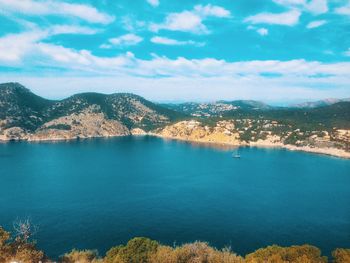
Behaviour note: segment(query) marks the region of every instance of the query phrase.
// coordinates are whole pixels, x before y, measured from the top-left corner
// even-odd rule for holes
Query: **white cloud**
[[[182,31],[202,34],[204,33],[208,33],[208,29],[206,27],[202,22],[202,18],[200,16],[189,11],[185,11],[181,13],[175,13],[169,14],[166,18],[165,22],[162,24],[151,24],[150,28],[151,30],[152,31],[157,32],[160,30],[164,29],[174,31]]]
[[[255,15],[247,17],[244,21],[249,23],[256,24],[271,24],[289,26],[293,26],[295,25],[299,22],[299,18],[301,14],[300,11],[296,10],[293,10],[282,13],[262,13]]]
[[[316,61],[296,60],[283,61],[273,60],[240,61],[234,62],[212,58],[192,59],[181,57],[174,59],[154,55],[151,59],[139,59],[129,52],[112,57],[104,57],[98,56],[87,50],[79,50],[42,42],[50,33],[46,31],[35,31],[14,35],[10,35],[0,38],[0,65],[35,70],[46,66],[50,67],[54,65],[59,77],[55,77],[55,86],[59,89],[59,79],[68,75],[85,75],[86,77],[74,83],[70,82],[71,86],[64,85],[66,92],[78,91],[69,87],[79,86],[85,90],[102,91],[107,90],[96,90],[96,84],[104,84],[100,86],[111,89],[117,86],[124,86],[125,91],[133,91],[141,95],[152,94],[156,97],[166,99],[194,98],[203,99],[226,98],[233,96],[239,98],[274,99],[304,97],[315,98],[326,94],[341,95],[348,94],[348,84],[350,80],[350,62],[325,63]],[[6,81],[20,81],[25,74],[22,73],[15,78]],[[39,87],[46,87],[41,80]],[[0,77],[4,81],[9,74]],[[350,49],[343,54],[350,55]],[[104,82],[109,78],[111,82]],[[51,88],[49,94],[53,94]],[[165,42],[164,38],[159,40]],[[59,94],[60,90],[55,90]],[[85,83],[89,83],[86,87]]]
[[[255,26],[250,25],[246,28],[249,30],[252,30],[256,31],[259,35],[264,36],[265,36],[269,34],[269,30],[265,28],[259,28]]]
[[[119,37],[115,38],[112,38],[108,40],[110,44],[106,44],[99,46],[103,48],[110,48],[113,46],[127,46],[136,45],[144,40],[143,39],[143,38],[137,35],[130,33],[129,34],[123,35]]]
[[[206,17],[210,16],[217,17],[225,18],[230,16],[230,11],[229,11],[222,7],[218,6],[214,6],[210,4],[209,4],[205,6],[201,5],[196,5],[194,8],[195,11],[202,16]]]
[[[348,48],[348,50],[343,53],[344,55],[350,57],[350,48]]]
[[[346,15],[350,16],[350,1],[347,5],[340,7],[339,7],[335,9],[335,13],[342,15]]]
[[[210,32],[204,24],[203,25],[203,20],[209,17],[217,17],[222,18],[230,16],[230,12],[222,7],[210,5],[203,6],[201,5],[196,5],[192,11],[187,10],[179,13],[171,13],[166,17],[164,22],[160,24],[156,24],[154,23],[150,25],[150,30],[156,32],[160,30],[182,31],[186,32],[190,32],[198,34],[205,34]]]
[[[296,60],[284,61],[273,60],[257,61],[229,62],[212,58],[198,59],[188,59],[181,57],[174,59],[163,57],[154,56],[151,60],[143,60],[137,58],[131,53],[114,57],[99,57],[86,50],[76,50],[51,44],[41,43],[37,43],[35,52],[32,53],[38,52],[38,56],[46,56],[48,60],[48,64],[54,64],[58,67],[60,64],[64,69],[75,68],[79,68],[84,71],[94,71],[106,74],[121,72],[151,77],[162,76],[172,76],[193,77],[197,76],[208,77],[227,76],[258,75],[266,73],[277,74],[288,76],[312,76],[321,74],[350,77],[350,62],[336,63],[323,63],[315,61]]]
[[[121,17],[121,22],[123,26],[123,28],[127,31],[132,32],[137,30],[142,29],[146,26],[146,22],[138,20],[135,19],[135,17],[128,15]]]
[[[50,44],[42,43],[38,43],[37,47],[39,52],[43,55],[45,55],[50,58],[57,63],[59,63],[62,65],[71,64],[72,69],[78,69],[88,71],[86,72],[93,71],[97,69],[108,68],[112,68],[124,67],[131,66],[134,54],[128,52],[124,55],[119,56],[115,57],[102,57],[94,56],[90,51],[84,50],[79,50],[79,51],[61,46]]]
[[[21,63],[24,56],[29,56],[35,52],[38,43],[43,40],[50,36],[62,34],[93,34],[97,31],[89,27],[85,27],[65,25],[57,25],[48,28],[45,30],[37,29],[27,32],[16,34],[12,34],[6,35],[0,38],[0,62],[9,63]]]
[[[98,30],[94,29],[94,28],[78,26],[64,25],[55,25],[57,26],[53,26],[50,28],[51,34],[55,35],[62,34],[84,34],[89,35],[94,34],[98,32]]]
[[[289,7],[291,6],[300,5],[304,5],[306,2],[306,0],[273,0],[273,2],[275,2],[277,4]]]
[[[18,34],[13,34],[7,35],[1,38],[0,39],[0,63],[2,62],[6,64],[19,63],[21,62],[24,55],[30,54],[33,49],[34,44],[38,41],[47,36],[47,33],[42,31],[29,32]]]
[[[103,43],[105,44],[101,44],[99,47],[99,48],[104,49],[110,49],[114,47],[110,44]]]
[[[17,67],[13,62],[22,62],[19,67],[34,70],[39,67],[55,65],[59,77],[52,78],[56,90],[45,90],[50,94],[75,93],[78,87],[84,91],[90,90],[94,91],[115,92],[114,87],[124,86],[122,91],[131,91],[149,97],[151,93],[154,99],[188,99],[196,97],[200,99],[227,99],[232,96],[236,98],[265,99],[276,99],[301,97],[314,99],[318,96],[325,96],[325,94],[341,95],[348,94],[348,84],[350,80],[350,62],[327,63],[315,61],[295,60],[284,61],[274,60],[264,60],[231,62],[212,58],[192,59],[181,57],[174,59],[156,56],[148,60],[136,58],[131,52],[112,57],[105,57],[97,56],[86,50],[77,50],[57,45],[40,42],[43,37],[39,32],[7,36],[7,39],[0,38],[0,51],[6,50],[7,52],[0,52],[0,65]],[[64,72],[69,72],[69,75],[86,75],[83,79],[67,82],[71,86],[64,85],[64,91],[60,90],[62,86],[60,80],[66,81]],[[9,80],[9,73],[0,77],[1,81],[22,81],[24,74],[23,73]],[[39,88],[47,87],[44,76],[36,81]],[[101,91],[96,89],[97,86],[102,87]],[[268,77],[269,73],[276,77]],[[25,59],[28,55],[31,59]],[[20,45],[27,42],[25,46]]]
[[[147,0],[148,3],[154,7],[155,7],[159,6],[160,2],[159,4],[159,0]]]
[[[349,96],[348,89],[348,79],[335,78],[321,79],[297,77],[269,78],[259,76],[249,77],[212,77],[208,78],[204,77],[188,78],[182,77],[156,78],[158,79],[136,76],[86,76],[82,77],[56,76],[43,76],[37,77],[33,76],[2,74],[0,77],[0,82],[5,82],[16,81],[23,84],[37,94],[54,99],[63,98],[78,93],[91,91],[92,92],[114,93],[117,92],[131,92],[142,96],[148,99],[156,101],[211,101],[220,100],[251,99],[262,100],[268,102],[287,102],[302,98],[304,100],[314,100],[332,97],[344,98]],[[324,87],[329,85],[330,82],[332,88],[317,89],[316,87],[320,86]]]
[[[303,0],[272,0],[277,4],[282,5],[288,8],[298,8],[303,11],[309,12],[315,15],[323,14],[324,13],[328,12],[328,1],[326,0],[309,0],[311,1]]]
[[[108,24],[114,20],[114,17],[99,11],[95,8],[91,6],[82,4],[74,4],[60,1],[48,0],[44,1],[26,0],[0,0],[0,8],[6,11],[16,13],[22,13],[28,15],[52,15],[69,16],[76,17],[89,22],[94,23]]]
[[[202,42],[198,42],[191,40],[185,41],[181,41],[174,39],[164,37],[154,36],[156,37],[152,37],[150,41],[153,43],[157,44],[166,45],[190,45],[199,46],[203,46],[206,44]]]
[[[257,33],[261,35],[261,36],[265,36],[269,34],[269,33],[268,29],[264,28],[259,28],[258,30],[257,28]]]
[[[328,12],[328,5],[327,0],[313,0],[308,3],[307,3],[305,7],[307,11],[308,11],[316,15],[322,14]]]
[[[315,20],[317,21],[313,21],[309,23],[306,27],[309,29],[311,29],[319,27],[327,23],[327,21],[325,20]]]

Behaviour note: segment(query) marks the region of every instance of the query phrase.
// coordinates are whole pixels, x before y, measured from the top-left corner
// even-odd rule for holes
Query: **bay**
[[[219,248],[229,246],[236,252],[242,255],[271,244],[285,245],[310,244],[317,246],[328,256],[335,247],[350,247],[350,161],[333,157],[275,149],[241,148],[241,159],[232,159],[232,149],[205,146],[145,136],[87,140],[53,143],[38,143],[16,142],[0,144],[0,225],[10,230],[15,220],[29,218],[38,228],[36,236],[38,246],[50,256],[55,258],[72,249],[98,249],[101,255],[110,247],[123,243],[136,236],[146,236],[167,245],[179,244],[201,240]]]

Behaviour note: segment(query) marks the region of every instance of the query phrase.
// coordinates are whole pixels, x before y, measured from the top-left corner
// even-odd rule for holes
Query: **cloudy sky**
[[[285,103],[334,97],[339,98],[350,97],[350,0],[207,0],[98,0],[0,0],[0,82],[19,81],[38,94],[51,98],[62,98],[78,92],[92,91],[108,93],[119,92],[133,92],[155,101],[211,101],[219,99],[257,99],[272,103]]]

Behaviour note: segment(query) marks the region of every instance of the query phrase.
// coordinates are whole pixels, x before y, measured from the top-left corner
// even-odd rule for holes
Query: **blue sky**
[[[181,0],[177,1],[165,0],[84,0],[65,1],[49,0],[0,0],[0,82],[15,81],[20,82],[41,95],[51,98],[62,98],[78,92],[91,91],[108,93],[119,92],[133,92],[155,101],[209,101],[221,99],[256,99],[274,103],[285,103],[297,101],[314,100],[331,97],[350,97],[350,0],[213,0],[207,1]]]

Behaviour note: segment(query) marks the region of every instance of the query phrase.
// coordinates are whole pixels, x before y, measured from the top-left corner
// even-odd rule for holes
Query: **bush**
[[[4,230],[4,229],[0,227],[0,262],[4,262],[9,258],[10,252],[10,248],[7,242],[9,240],[10,236],[10,234]]]
[[[128,242],[126,246],[121,246],[115,247],[108,251],[105,260],[109,263],[148,263],[149,261],[150,255],[156,252],[159,245],[156,241],[151,240],[147,238],[139,237],[132,239]]]
[[[68,253],[61,257],[61,262],[64,263],[75,263],[77,262],[82,263],[88,263],[97,261],[98,254],[97,251],[93,250],[86,250],[80,251],[76,250],[73,250],[69,253]]]
[[[333,260],[334,263],[346,263],[350,262],[350,249],[338,248],[332,252]]]
[[[10,233],[5,231],[0,227],[0,262],[9,262],[13,261],[25,263],[36,263],[45,259],[44,254],[42,251],[37,250],[35,242],[28,240],[26,236],[22,236],[20,235],[16,237],[12,242],[10,238]]]
[[[321,257],[321,251],[317,248],[313,246],[307,245],[286,247],[282,247],[274,245],[264,248],[260,249],[246,256],[246,263],[283,263],[287,262],[304,263],[327,263],[327,257]]]
[[[152,263],[177,263],[177,258],[173,248],[166,246],[159,246],[156,252],[150,255],[149,262]]]
[[[53,124],[55,125],[48,126],[47,129],[52,129],[63,130],[67,130],[67,131],[71,130],[71,126],[67,124]]]
[[[243,262],[243,258],[239,257],[234,254],[229,250],[222,250],[224,251],[217,250],[211,247],[207,243],[201,242],[196,242],[191,244],[186,244],[180,247],[175,249],[177,263],[238,263]]]
[[[163,246],[158,247],[157,252],[150,256],[150,263],[243,263],[244,260],[227,249],[221,250],[217,250],[211,247],[207,243],[201,242],[197,242],[190,244],[186,244],[180,247],[174,248]]]

